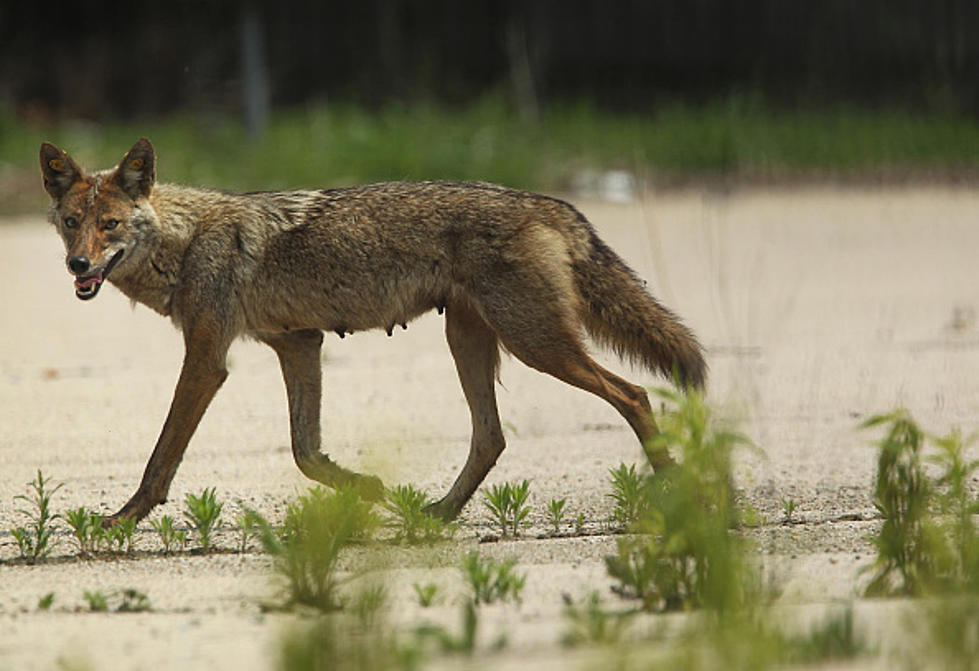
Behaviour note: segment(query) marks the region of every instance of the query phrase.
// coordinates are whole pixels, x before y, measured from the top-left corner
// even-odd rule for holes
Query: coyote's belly
[[[243,291],[243,306],[247,327],[250,331],[273,332],[312,328],[342,334],[373,329],[391,330],[434,308],[441,310],[454,289],[443,262],[435,257],[422,258],[393,254],[388,250],[379,250],[374,254],[346,254],[342,248],[323,249],[321,245],[309,244],[300,255],[291,254],[285,264],[270,254]]]

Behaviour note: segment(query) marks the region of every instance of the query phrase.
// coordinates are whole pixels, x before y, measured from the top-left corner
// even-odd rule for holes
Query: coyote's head
[[[66,261],[69,272],[75,276],[75,290],[78,298],[88,300],[96,296],[102,284],[116,267],[124,266],[135,251],[140,239],[140,231],[155,218],[148,199],[155,183],[155,154],[149,139],[141,138],[131,149],[116,168],[86,175],[65,151],[48,142],[41,144],[40,161],[44,187],[53,200],[48,218],[62,236],[67,252]]]

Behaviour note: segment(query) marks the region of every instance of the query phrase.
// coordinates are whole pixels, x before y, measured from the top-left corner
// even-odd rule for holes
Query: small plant
[[[784,642],[786,661],[796,664],[810,664],[838,660],[845,660],[868,654],[869,646],[856,629],[854,623],[853,609],[851,604],[839,612],[831,615],[814,627],[806,634],[789,637]]]
[[[211,535],[215,527],[219,526],[223,503],[216,500],[215,488],[205,488],[199,497],[187,492],[185,499],[185,505],[184,518],[197,533],[202,550],[206,553],[210,550],[211,540]]]
[[[584,513],[579,512],[574,521],[574,535],[579,536],[583,534],[585,521]]]
[[[79,546],[79,553],[84,556],[93,555],[98,549],[100,540],[103,536],[102,516],[82,507],[64,513],[64,518]]]
[[[10,530],[18,545],[21,556],[31,564],[46,557],[50,551],[49,544],[53,530],[52,523],[61,516],[51,512],[51,498],[64,485],[59,484],[50,489],[50,480],[45,479],[40,469],[38,469],[36,478],[27,485],[33,491],[28,495],[17,495],[13,498],[26,502],[31,508],[16,511],[29,518],[29,524],[25,527],[18,527]]]
[[[50,592],[39,598],[37,609],[43,611],[51,610],[50,609],[53,604],[55,597],[55,592]]]
[[[644,514],[646,506],[646,500],[643,494],[643,477],[637,472],[635,464],[626,465],[621,463],[617,468],[610,470],[612,494],[607,495],[615,501],[612,516],[613,521],[622,531],[631,528]]]
[[[548,520],[553,528],[553,533],[557,536],[560,532],[560,526],[566,514],[565,508],[566,504],[566,498],[553,499],[548,503],[547,510],[547,514]]]
[[[351,618],[342,613],[328,613],[305,622],[301,621],[286,630],[279,644],[275,668],[281,671],[392,671],[396,669],[407,671],[420,668],[421,651],[419,646],[410,647],[401,644],[390,628],[375,622],[365,622],[359,618]]]
[[[286,584],[287,605],[298,604],[308,605],[326,611],[336,610],[342,606],[337,595],[339,580],[336,574],[336,563],[340,550],[352,541],[369,537],[381,522],[373,511],[371,503],[362,499],[354,487],[343,487],[329,492],[319,487],[314,487],[296,501],[289,504],[282,530],[276,530],[263,518],[255,512],[262,547],[273,557],[275,570]]]
[[[492,485],[488,491],[483,492],[484,504],[490,511],[501,528],[503,536],[511,535],[515,537],[519,534],[520,529],[528,524],[526,520],[531,508],[526,505],[529,494],[529,483],[526,479],[520,483],[509,483]]]
[[[438,591],[438,585],[434,583],[427,583],[424,585],[417,583],[413,583],[413,588],[416,594],[420,606],[424,608],[430,608],[435,602]]]
[[[957,429],[943,437],[928,437],[905,410],[898,410],[889,414],[873,417],[863,424],[863,428],[886,425],[886,435],[879,443],[878,467],[875,488],[875,504],[884,521],[874,541],[879,556],[871,567],[876,572],[866,590],[869,596],[941,594],[976,593],[979,589],[979,537],[972,519],[979,507],[969,494],[968,483],[979,466],[979,461],[965,459],[965,449],[976,440],[975,436],[965,439]],[[927,478],[922,463],[922,450],[927,438],[938,450],[930,459],[941,469],[935,482]],[[933,512],[942,513],[940,518],[933,517]]]
[[[794,499],[788,499],[782,498],[780,502],[783,513],[782,524],[793,524],[793,517],[796,507],[796,503]]]
[[[476,606],[472,599],[466,599],[462,605],[462,624],[461,631],[458,635],[454,635],[441,626],[428,624],[416,628],[415,632],[417,639],[435,639],[443,652],[470,655],[474,652],[478,627],[478,616]],[[497,644],[502,648],[502,643]]]
[[[183,548],[186,544],[186,531],[176,528],[174,518],[168,515],[164,515],[159,518],[152,520],[151,523],[152,528],[156,531],[162,543],[165,554],[169,554],[176,546]]]
[[[897,593],[919,596],[935,574],[934,556],[939,539],[938,530],[929,516],[930,485],[921,463],[921,450],[926,436],[906,411],[899,410],[892,413],[873,417],[862,424],[860,428],[872,428],[887,424],[886,436],[878,443],[879,452],[873,503],[884,520],[880,532],[874,540],[878,555],[875,565],[875,574],[866,591],[867,596],[881,596]]]
[[[250,509],[243,509],[236,518],[236,525],[239,531],[240,538],[239,549],[239,553],[243,554],[246,552],[249,540],[257,534],[259,526],[259,522],[256,512]]]
[[[110,610],[123,613],[145,612],[152,609],[149,599],[145,593],[131,588],[126,588],[108,593],[99,590],[83,591],[83,597],[91,612],[106,612]]]
[[[377,623],[383,609],[388,601],[388,593],[386,588],[383,584],[378,583],[365,586],[358,590],[345,608],[354,614],[365,629],[373,628]]]
[[[572,647],[584,644],[598,644],[607,645],[614,644],[620,641],[630,622],[635,612],[617,613],[610,613],[603,608],[600,597],[597,591],[592,591],[583,607],[568,605],[563,613],[570,627],[562,637],[562,643],[567,646]]]
[[[118,594],[119,598],[119,603],[115,610],[118,612],[130,612],[130,613],[151,611],[152,607],[148,597],[145,593],[139,591],[131,588],[122,589]]]
[[[399,485],[386,491],[383,507],[389,514],[388,521],[395,526],[397,540],[409,543],[425,542],[429,543],[448,538],[454,533],[457,527],[427,514],[424,510],[431,502],[427,494],[411,485]]]
[[[964,589],[973,593],[979,592],[979,537],[973,519],[974,515],[979,514],[979,501],[972,499],[967,483],[975,479],[974,475],[979,468],[979,460],[966,460],[965,450],[979,438],[976,434],[964,438],[959,430],[954,429],[947,436],[931,438],[938,452],[928,459],[941,470],[935,484],[934,493],[938,510],[943,516],[940,526],[947,543],[949,557],[942,569],[942,579],[948,591],[957,593]]]
[[[109,609],[108,596],[100,590],[89,591],[88,589],[83,592],[83,597],[87,603],[90,611],[95,612],[105,612]]]
[[[476,552],[471,552],[464,557],[462,563],[462,571],[472,590],[472,599],[476,605],[483,603],[488,604],[497,601],[520,601],[520,594],[526,582],[526,575],[518,575],[514,570],[516,559],[507,559],[501,562],[490,559],[483,560]]]
[[[110,548],[114,545],[114,552],[121,553],[124,551],[129,554],[133,554],[135,539],[135,531],[137,523],[135,519],[131,518],[121,518],[111,527],[105,530],[105,535],[106,541]],[[101,518],[99,521],[101,527]]]
[[[615,589],[623,596],[641,599],[646,609],[669,610],[704,607],[720,612],[737,611],[758,591],[760,581],[745,559],[745,541],[728,533],[736,518],[731,470],[731,453],[737,447],[748,443],[744,437],[715,425],[701,395],[697,393],[682,394],[662,389],[659,393],[673,408],[659,420],[661,431],[653,441],[653,448],[666,449],[683,454],[679,464],[637,486],[632,470],[620,467],[613,475],[617,504],[621,498],[622,520],[636,512],[641,516],[631,525],[644,535],[619,539],[617,555],[606,557],[607,572],[620,583]]]

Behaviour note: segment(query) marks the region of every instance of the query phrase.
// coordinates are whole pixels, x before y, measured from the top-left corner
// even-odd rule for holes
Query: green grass
[[[426,513],[424,508],[434,501],[426,493],[410,484],[408,485],[398,485],[386,491],[382,507],[388,513],[386,522],[395,529],[395,540],[409,544],[422,543],[430,543],[451,538],[457,529],[457,525],[449,524]]]
[[[735,449],[751,445],[748,440],[716,420],[701,394],[693,392],[685,396],[677,392],[658,389],[657,394],[669,403],[669,411],[657,421],[662,429],[651,444],[654,449],[667,449],[681,460],[678,465],[636,483],[628,468],[622,467],[613,472],[614,479],[630,483],[628,487],[614,487],[620,494],[626,490],[640,512],[629,528],[638,534],[617,540],[617,553],[606,558],[608,573],[619,582],[615,590],[623,596],[639,599],[647,610],[676,610],[703,608],[723,613],[742,609],[760,593],[760,578],[747,559],[750,549],[744,539],[729,532],[738,520],[732,477],[732,455]]]
[[[257,513],[253,513],[258,530],[258,536],[265,551],[273,557],[273,569],[283,583],[284,606],[305,605],[327,612],[341,609],[344,605],[338,592],[341,581],[337,567],[340,551],[352,541],[369,539],[380,524],[380,517],[374,512],[372,502],[362,500],[357,490],[349,486],[331,491],[315,486],[288,506],[283,526],[277,529]]]
[[[157,533],[163,546],[163,550],[164,554],[168,554],[178,547],[181,549],[185,546],[187,541],[185,530],[176,528],[174,518],[168,515],[164,515],[159,518],[151,520],[151,526]]]
[[[566,498],[559,499],[555,498],[550,500],[547,505],[546,512],[548,522],[552,525],[554,535],[560,535],[561,525],[566,515]]]
[[[482,492],[484,505],[491,513],[495,521],[500,527],[503,536],[517,537],[521,529],[529,524],[527,518],[530,512],[530,506],[526,505],[529,495],[529,480],[518,481],[492,485],[489,489]]]
[[[66,511],[63,516],[66,522],[70,528],[79,548],[79,554],[83,556],[89,556],[95,553],[99,548],[99,540],[103,536],[102,521],[102,516],[83,507]]]
[[[21,494],[14,497],[15,501],[23,501],[27,506],[16,511],[28,519],[27,525],[10,529],[10,533],[15,539],[21,556],[32,564],[48,556],[51,550],[51,537],[54,530],[53,524],[61,515],[52,512],[51,503],[54,494],[62,487],[62,482],[51,488],[51,479],[45,479],[40,469],[38,469],[36,478],[26,485],[31,489],[29,494]]]
[[[641,517],[645,514],[648,502],[643,490],[644,484],[644,478],[636,469],[635,463],[627,465],[623,463],[614,469],[609,469],[611,492],[607,496],[613,500],[614,506],[611,518],[612,523],[621,531],[627,530],[639,521]]]
[[[507,601],[520,602],[520,594],[526,582],[526,575],[516,573],[515,568],[517,563],[515,559],[508,559],[501,561],[481,557],[477,552],[471,552],[463,557],[461,566],[464,577],[472,591],[471,598],[476,605]]]
[[[202,551],[206,553],[210,550],[213,530],[220,525],[223,502],[217,502],[215,488],[205,488],[199,496],[188,492],[185,496],[185,503],[184,518],[197,533],[198,538]]]
[[[262,143],[249,142],[242,124],[235,118],[197,114],[123,123],[85,124],[64,120],[49,126],[26,125],[9,109],[0,108],[0,193],[6,211],[41,212],[45,199],[36,174],[38,145],[45,139],[59,144],[87,167],[110,167],[139,136],[150,136],[158,150],[160,179],[232,189],[318,188],[392,179],[486,180],[522,188],[561,190],[580,169],[626,169],[662,182],[729,176],[748,179],[817,176],[842,177],[918,171],[928,174],[971,170],[979,153],[979,122],[965,117],[839,106],[805,111],[778,111],[749,97],[736,97],[698,106],[679,104],[662,106],[643,114],[608,113],[585,103],[554,105],[544,110],[539,123],[525,123],[497,97],[461,108],[422,104],[392,105],[371,112],[343,103],[275,110]]]
[[[979,461],[967,461],[964,452],[975,437],[964,439],[957,429],[943,437],[931,437],[922,430],[906,410],[898,410],[891,413],[873,417],[863,424],[863,428],[885,427],[885,435],[878,443],[878,462],[874,499],[875,505],[884,521],[874,541],[878,555],[873,567],[874,575],[866,591],[868,596],[956,594],[964,589],[977,593],[979,585],[979,536],[972,518],[979,508],[968,492],[968,483],[979,466]],[[929,458],[939,469],[938,478],[929,478],[924,467],[925,447],[930,441],[937,450]]]

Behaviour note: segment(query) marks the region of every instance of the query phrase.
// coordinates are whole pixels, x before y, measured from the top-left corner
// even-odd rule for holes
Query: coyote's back
[[[569,331],[584,329],[598,342],[651,371],[678,378],[684,385],[703,386],[706,367],[694,335],[669,311],[650,296],[634,273],[597,235],[591,224],[572,205],[557,199],[488,184],[443,182],[396,182],[329,191],[255,194],[259,198],[285,210],[295,224],[271,239],[253,291],[275,288],[282,294],[261,299],[263,305],[288,308],[307,294],[291,275],[298,274],[307,282],[319,278],[322,297],[303,311],[311,318],[300,325],[345,332],[405,324],[419,314],[455,301],[468,301],[484,318],[501,309],[522,313],[531,321],[547,312],[543,302],[562,309],[553,316]],[[548,328],[539,321],[524,327],[545,335]],[[268,315],[271,322],[290,322],[287,314]],[[507,332],[498,333],[506,346]]]

